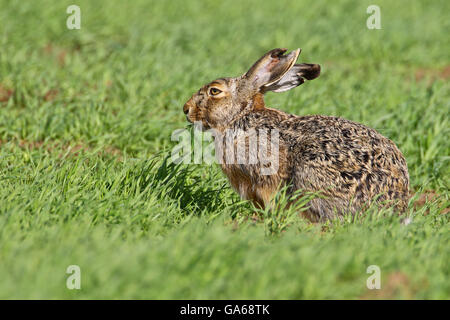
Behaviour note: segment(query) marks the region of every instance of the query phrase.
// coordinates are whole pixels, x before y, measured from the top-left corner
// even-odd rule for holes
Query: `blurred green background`
[[[448,1],[107,1],[29,1],[1,0],[0,22],[0,298],[114,298],[164,299],[197,298],[235,299],[396,298],[450,298],[448,198],[449,167],[450,27]],[[200,86],[218,77],[242,75],[259,56],[275,47],[303,48],[299,61],[321,64],[321,77],[283,94],[267,93],[266,105],[297,114],[320,114],[341,116],[373,127],[397,144],[407,159],[414,196],[408,213],[413,222],[407,226],[400,223],[402,218],[383,211],[368,212],[366,219],[313,225],[299,219],[289,220],[288,227],[273,231],[267,222],[252,222],[252,205],[239,200],[216,165],[175,165],[165,162],[174,144],[170,139],[172,131],[187,126],[181,106]],[[379,264],[382,272],[382,290],[375,291],[366,289],[366,267]],[[81,290],[66,289],[66,267],[75,264],[82,268]],[[66,29],[66,8],[73,3],[81,7],[81,30]],[[367,6],[374,4],[381,8],[381,31],[366,28]]]

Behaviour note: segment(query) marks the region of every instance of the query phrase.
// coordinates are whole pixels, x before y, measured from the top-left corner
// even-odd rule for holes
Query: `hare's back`
[[[289,119],[284,125],[284,137],[291,151],[289,161],[295,174],[294,180],[299,188],[306,188],[311,187],[318,190],[323,190],[333,185],[335,186],[333,193],[346,197],[351,197],[365,201],[379,194],[385,194],[386,199],[402,199],[407,197],[409,181],[406,162],[400,151],[393,142],[373,129],[358,123],[341,118],[325,116],[304,116]]]
[[[387,158],[392,158],[392,163],[405,164],[403,156],[399,150],[393,142],[379,133],[375,130],[359,123],[337,117],[313,115],[309,116],[298,117],[291,119],[287,129],[294,141],[305,153],[310,154],[311,158],[315,156],[323,156],[323,160],[326,161],[334,159],[343,161],[347,159],[364,164],[370,165],[372,163],[382,165],[377,160],[387,160]]]

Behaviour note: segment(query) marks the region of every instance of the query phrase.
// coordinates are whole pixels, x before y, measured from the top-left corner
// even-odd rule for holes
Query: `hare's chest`
[[[242,199],[251,200],[257,207],[264,208],[265,204],[269,202],[276,190],[278,184],[272,181],[268,181],[259,179],[251,179],[251,172],[245,167],[237,165],[222,165],[222,170],[228,178],[233,189],[239,194]]]
[[[236,165],[222,165],[222,169],[229,181],[234,190],[239,193],[240,197],[244,199],[250,199],[253,192],[254,186],[252,185],[250,177],[245,170]]]

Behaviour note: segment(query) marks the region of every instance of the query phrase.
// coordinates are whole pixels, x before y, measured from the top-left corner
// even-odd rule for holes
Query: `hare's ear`
[[[267,91],[262,88],[271,85],[279,81],[294,65],[300,53],[301,49],[298,49],[286,55],[283,54],[288,50],[277,48],[279,49],[274,49],[268,52],[263,56],[245,73],[244,77],[251,85],[252,89],[260,91]]]
[[[319,64],[308,64],[304,63],[302,64],[296,64],[287,72],[284,75],[280,80],[272,83],[273,84],[263,86],[261,89],[262,92],[272,91],[275,92],[283,92],[289,90],[298,86],[304,83],[305,79],[310,80],[317,78],[320,74],[321,69]]]

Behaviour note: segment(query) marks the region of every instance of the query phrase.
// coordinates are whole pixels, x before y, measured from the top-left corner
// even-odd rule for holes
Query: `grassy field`
[[[318,299],[396,299],[450,299],[449,261],[450,99],[450,26],[448,1],[204,1],[76,1],[81,9],[81,30],[66,29],[67,7],[75,1],[0,1],[0,298],[89,299],[148,299]],[[231,190],[218,165],[175,165],[167,161],[175,144],[170,138],[173,131],[187,126],[181,106],[202,85],[216,78],[241,74],[263,53],[275,47],[303,48],[300,61],[322,64],[321,77],[287,93],[267,93],[266,104],[298,115],[315,114],[335,115],[366,124],[395,141],[407,159],[414,194],[407,214],[413,221],[407,225],[389,211],[371,209],[364,218],[320,224],[309,223],[282,209],[268,214],[262,223],[249,219],[254,209]],[[366,8],[372,4],[380,5],[382,30],[368,30]],[[66,285],[68,265],[78,265],[81,270],[81,290],[69,290]],[[367,290],[367,267],[376,264],[381,270],[381,290]]]

